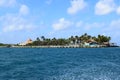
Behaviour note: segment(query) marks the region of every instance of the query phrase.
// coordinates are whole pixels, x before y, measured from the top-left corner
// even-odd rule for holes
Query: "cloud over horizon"
[[[73,25],[73,23],[72,22],[67,20],[63,18],[61,18],[56,22],[52,24],[54,25],[52,25],[54,30],[62,30],[67,28]]]
[[[100,0],[96,3],[95,8],[95,14],[98,15],[103,15],[108,14],[115,10],[115,5],[114,0]]]
[[[71,6],[68,8],[67,12],[70,14],[75,14],[81,10],[82,10],[86,7],[87,3],[83,0],[71,0]]]
[[[25,15],[29,14],[29,10],[28,6],[27,6],[23,4],[24,5],[21,5],[19,10],[19,14],[24,15]]]
[[[27,30],[31,29],[33,25],[25,19],[20,16],[17,16],[13,15],[15,16],[11,15],[5,15],[7,16],[2,16],[0,20],[3,24],[2,27],[3,25],[3,32],[7,32],[16,31],[23,30]]]
[[[20,6],[16,8],[18,8],[16,11],[16,13],[7,13],[2,16],[0,16],[0,23],[3,23],[1,25],[3,34],[5,32],[11,32],[15,31],[28,30],[32,29],[35,25],[33,25],[33,24],[30,20],[25,18],[25,15],[26,17],[29,13],[29,11],[30,11],[28,6],[24,4],[17,5]],[[7,0],[3,1],[1,0],[1,6],[3,4],[7,4],[7,2],[10,6],[11,5],[15,3],[18,3],[14,0]],[[18,10],[20,11],[17,11]]]
[[[118,36],[116,37],[120,37],[120,30],[119,32],[120,26],[119,28],[120,21],[120,17],[119,19],[120,13],[120,3],[117,2],[118,0],[73,0],[38,0],[32,1],[26,0],[28,1],[18,0],[0,0],[0,11],[1,9],[0,16],[0,33],[1,37],[5,37],[6,42],[10,39],[6,37],[14,34],[27,35],[21,37],[26,40],[26,36],[29,36],[32,38],[42,35],[49,36],[50,31],[51,32],[51,36],[58,37],[64,37],[74,35],[79,35],[86,32],[91,34],[94,35],[99,34],[103,34],[112,35],[112,37],[114,37],[114,33]],[[2,40],[4,39],[0,39],[0,42],[4,41]],[[15,39],[12,41],[16,41]]]

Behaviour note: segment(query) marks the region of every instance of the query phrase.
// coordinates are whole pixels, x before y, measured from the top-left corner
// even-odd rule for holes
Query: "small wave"
[[[57,77],[52,77],[48,79],[45,80],[120,80],[120,76],[119,76],[115,78],[111,78],[109,74],[109,76],[103,75],[97,76],[93,75],[89,75],[85,74],[81,75],[69,74],[64,74],[66,75],[55,76]]]
[[[101,67],[92,66],[92,67],[84,69],[79,68],[79,67],[67,70],[63,71],[65,72],[61,72],[62,74],[63,75],[58,75],[50,77],[48,77],[50,78],[45,80],[120,80],[120,75],[114,72],[110,71],[105,71],[100,68]]]

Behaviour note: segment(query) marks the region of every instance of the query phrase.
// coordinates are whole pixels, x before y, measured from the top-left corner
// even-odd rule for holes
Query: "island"
[[[16,44],[11,44],[13,45],[7,44],[2,44],[1,42],[0,46],[13,47],[23,48],[26,47],[41,48],[50,48],[48,47],[57,48],[93,48],[108,47],[120,47],[116,45],[118,44],[112,42],[112,43],[110,42],[111,38],[110,36],[101,35],[95,36],[88,35],[87,33],[82,34],[84,35],[79,36],[75,35],[77,36],[72,36],[68,38],[58,38],[58,39],[54,37],[55,38],[46,38],[43,36],[35,38],[37,39],[33,41],[32,39],[28,39],[27,41]]]

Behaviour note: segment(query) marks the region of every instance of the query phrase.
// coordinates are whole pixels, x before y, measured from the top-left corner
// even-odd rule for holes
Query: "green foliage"
[[[11,44],[6,44],[0,43],[0,46],[9,47],[11,47]]]
[[[0,46],[4,46],[4,44],[2,43],[0,43]]]
[[[95,40],[99,43],[108,42],[111,40],[111,37],[109,37],[102,35],[98,35],[97,39]]]
[[[104,42],[109,42],[111,39],[111,37],[102,35],[98,35],[97,37],[89,35],[86,33],[80,36],[76,36],[78,35],[75,36],[72,36],[67,39],[63,38],[57,39],[55,37],[51,39],[50,38],[46,38],[43,36],[39,37],[41,38],[37,37],[36,40],[32,43],[27,45],[32,46],[30,45],[34,46],[38,46],[49,45],[67,45],[71,44],[72,41],[72,44],[82,44],[80,43],[84,44],[82,43],[87,42],[91,39],[95,41],[100,44],[102,44]]]

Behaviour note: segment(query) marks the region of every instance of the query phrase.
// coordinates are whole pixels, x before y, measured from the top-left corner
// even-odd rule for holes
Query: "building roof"
[[[87,42],[89,43],[93,42],[97,42],[93,39],[89,39]]]

